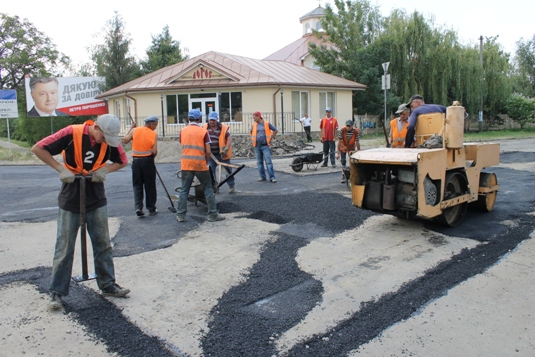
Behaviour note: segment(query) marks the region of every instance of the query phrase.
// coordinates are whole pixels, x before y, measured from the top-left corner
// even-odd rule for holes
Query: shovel
[[[91,177],[91,175],[84,176],[82,175],[76,175],[75,178],[80,179],[80,221],[81,243],[82,276],[72,277],[73,281],[80,282],[95,279],[97,275],[93,274],[88,274],[87,249],[87,240],[86,235],[87,233],[86,228],[87,224],[86,217],[86,204],[85,199],[86,189],[86,179]]]
[[[155,170],[164,189],[171,204],[171,207],[168,207],[168,208],[171,212],[176,213],[177,211],[175,207],[174,206],[173,202],[169,193],[158,171],[155,166]]]

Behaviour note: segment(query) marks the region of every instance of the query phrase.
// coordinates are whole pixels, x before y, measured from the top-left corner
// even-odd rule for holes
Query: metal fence
[[[299,118],[296,118],[293,112],[285,112],[283,116],[279,113],[262,113],[263,119],[274,125],[281,134],[288,133],[299,133],[303,131],[303,129]],[[222,123],[229,125],[230,131],[233,135],[248,135],[253,123],[253,113],[241,113],[241,120],[237,120],[230,122],[226,122],[222,121]],[[179,133],[187,124],[164,124],[161,120],[157,128],[158,137],[177,137]],[[125,135],[129,130],[131,125],[131,121],[130,117],[122,117],[121,120],[122,126],[121,135]],[[144,126],[143,118],[133,118],[137,123],[138,126]]]

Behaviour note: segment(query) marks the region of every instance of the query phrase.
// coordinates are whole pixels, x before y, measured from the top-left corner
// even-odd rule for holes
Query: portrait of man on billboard
[[[38,77],[36,78],[31,78],[29,85],[31,98],[33,99],[34,105],[27,113],[29,117],[58,116],[70,116],[56,109],[59,102],[59,84],[57,78],[53,77]]]

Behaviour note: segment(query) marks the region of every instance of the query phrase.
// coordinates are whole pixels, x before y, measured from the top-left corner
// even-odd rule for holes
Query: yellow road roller
[[[378,148],[353,152],[350,157],[350,183],[352,194],[352,204],[360,208],[411,219],[416,217],[435,220],[445,225],[453,227],[461,222],[469,205],[474,208],[488,212],[493,209],[499,187],[496,175],[482,170],[499,163],[500,148],[498,143],[464,143],[464,108],[460,106],[449,106],[445,113],[422,114],[418,117],[415,133],[416,148]]]

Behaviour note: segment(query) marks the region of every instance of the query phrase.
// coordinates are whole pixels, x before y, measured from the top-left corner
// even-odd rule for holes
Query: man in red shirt
[[[322,167],[328,167],[328,159],[330,155],[332,167],[336,167],[335,160],[335,146],[336,132],[338,128],[337,118],[332,117],[332,110],[329,106],[326,109],[326,117],[322,118],[321,123],[320,121],[321,138],[323,145],[323,151],[324,159]]]

